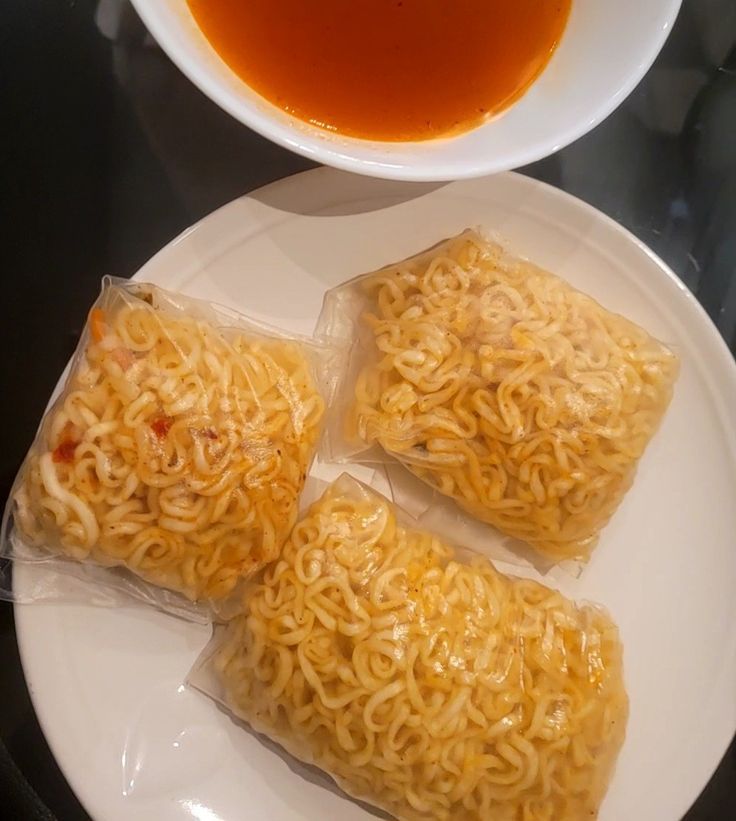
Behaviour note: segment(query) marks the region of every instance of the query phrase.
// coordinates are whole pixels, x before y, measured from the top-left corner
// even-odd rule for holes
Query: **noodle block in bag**
[[[319,325],[321,332],[352,341],[347,406],[340,408],[330,444],[330,457],[347,458],[378,444],[429,485],[453,499],[469,514],[528,544],[552,561],[588,559],[601,531],[632,484],[638,460],[659,425],[669,403],[679,366],[675,355],[636,324],[609,311],[556,276],[504,252],[501,246],[469,230],[417,256],[348,282],[327,294]]]
[[[343,474],[296,525],[279,559],[247,587],[245,612],[218,630],[187,680],[301,760],[322,768],[349,794],[408,821],[590,821],[596,817],[624,738],[629,706],[622,673],[622,648],[616,626],[599,607],[577,606],[557,592],[533,581],[504,576],[484,556],[465,561],[437,537],[404,525],[387,499]]]
[[[104,279],[101,296],[92,310],[63,391],[46,415],[12,490],[3,542],[7,554],[8,540],[38,549],[33,556],[59,555],[78,561],[125,568],[152,585],[182,594],[190,601],[218,605],[238,593],[241,582],[277,556],[296,519],[300,493],[315,450],[325,403],[314,376],[316,348],[285,338],[201,302],[168,293],[155,286]]]

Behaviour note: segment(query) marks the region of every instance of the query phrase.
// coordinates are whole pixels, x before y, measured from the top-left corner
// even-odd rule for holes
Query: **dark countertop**
[[[157,48],[125,0],[26,0],[4,3],[0,29],[0,167],[6,312],[2,328],[2,496],[4,500],[52,389],[70,354],[104,272],[129,276],[158,249],[191,223],[233,198],[269,182],[313,166],[310,162],[272,145],[232,120],[196,90]],[[580,196],[628,227],[671,266],[704,305],[732,349],[736,351],[736,2],[732,0],[685,0],[679,19],[654,67],[625,104],[594,131],[560,153],[522,170]],[[15,641],[12,608],[0,605],[0,806],[6,819],[88,819],[52,758],[36,720],[24,682]],[[719,821],[736,817],[736,745],[732,745],[715,775],[687,817],[687,821]]]

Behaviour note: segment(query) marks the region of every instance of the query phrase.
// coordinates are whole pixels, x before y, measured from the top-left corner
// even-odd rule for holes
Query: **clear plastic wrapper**
[[[297,524],[280,557],[246,588],[244,613],[218,629],[187,680],[303,762],[322,768],[350,795],[408,821],[575,821],[595,819],[624,739],[628,708],[622,670],[622,649],[617,629],[603,610],[592,605],[578,606],[540,583],[501,575],[486,558],[460,553],[430,533],[416,530],[387,499],[345,474],[333,483]]]
[[[609,311],[556,276],[505,252],[502,246],[470,230],[412,258],[347,282],[327,293],[317,332],[341,340],[350,347],[350,362],[326,443],[326,458],[380,460],[380,448],[471,515],[528,544],[550,561],[585,561],[632,482],[638,461],[669,405],[679,365],[675,355],[636,324]]]
[[[99,584],[122,590],[177,614],[201,618],[205,612],[227,617],[238,609],[243,582],[278,554],[297,517],[299,497],[314,454],[334,380],[334,349],[309,341],[286,337],[224,308],[163,291],[154,285],[105,278],[58,399],[49,408],[13,486],[3,521],[2,554],[6,563],[2,596],[19,600],[59,599],[58,592],[37,573],[21,594],[10,587],[7,561],[40,563],[90,581],[90,600],[106,599],[92,590]]]

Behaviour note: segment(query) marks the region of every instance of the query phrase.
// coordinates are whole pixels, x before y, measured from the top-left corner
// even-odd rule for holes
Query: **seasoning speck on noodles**
[[[357,319],[361,365],[356,372],[354,403],[348,414],[348,438],[364,448],[377,442],[423,480],[456,501],[469,513],[528,543],[552,560],[587,559],[600,533],[632,483],[638,461],[666,411],[679,365],[674,354],[637,325],[610,311],[555,276],[527,262],[509,257],[501,248],[469,230],[423,254],[341,286],[331,298],[340,300],[340,291],[352,292],[362,308]]]
[[[596,817],[624,737],[629,704],[622,681],[622,650],[616,627],[602,611],[592,606],[577,607],[560,594],[533,581],[504,577],[483,557],[463,564],[449,547],[430,534],[401,526],[389,502],[345,475],[333,484],[295,527],[280,558],[265,570],[263,580],[247,591],[245,614],[230,622],[211,661],[225,704],[257,730],[280,742],[290,753],[325,770],[349,793],[408,821],[579,821]]]
[[[181,309],[170,296],[152,286],[107,285],[94,308],[64,392],[48,414],[21,471],[14,493],[16,524],[24,540],[78,560],[110,566],[124,566],[152,584],[185,594],[190,600],[220,601],[235,591],[237,585],[277,555],[296,518],[298,498],[315,448],[324,403],[314,384],[309,363],[301,345],[242,328],[222,329]]]

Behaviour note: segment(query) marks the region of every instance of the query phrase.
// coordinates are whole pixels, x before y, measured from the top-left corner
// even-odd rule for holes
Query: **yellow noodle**
[[[343,475],[295,527],[279,559],[265,570],[264,578],[247,593],[245,614],[230,623],[213,661],[228,705],[234,712],[296,756],[325,770],[349,793],[408,821],[590,821],[596,817],[624,736],[629,705],[622,681],[622,650],[615,625],[599,608],[577,607],[559,593],[532,581],[504,577],[483,557],[463,564],[449,547],[430,534],[402,527],[387,500]]]
[[[357,280],[367,306],[360,320],[368,359],[357,378],[354,404],[348,420],[348,437],[363,444],[378,443],[426,482],[452,498],[473,515],[526,542],[554,560],[587,558],[604,526],[631,485],[639,457],[656,430],[670,400],[678,365],[675,356],[638,326],[613,313],[553,275],[529,263],[504,256],[501,248],[468,231],[426,253]]]
[[[103,294],[104,312],[92,311],[92,328],[64,392],[47,417],[25,464],[15,492],[15,520],[24,538],[82,561],[125,566],[149,582],[185,594],[190,600],[220,600],[232,593],[239,582],[276,557],[295,520],[299,496],[316,442],[324,404],[312,380],[309,364],[297,343],[239,332],[223,333],[207,322],[155,307],[114,285]]]

